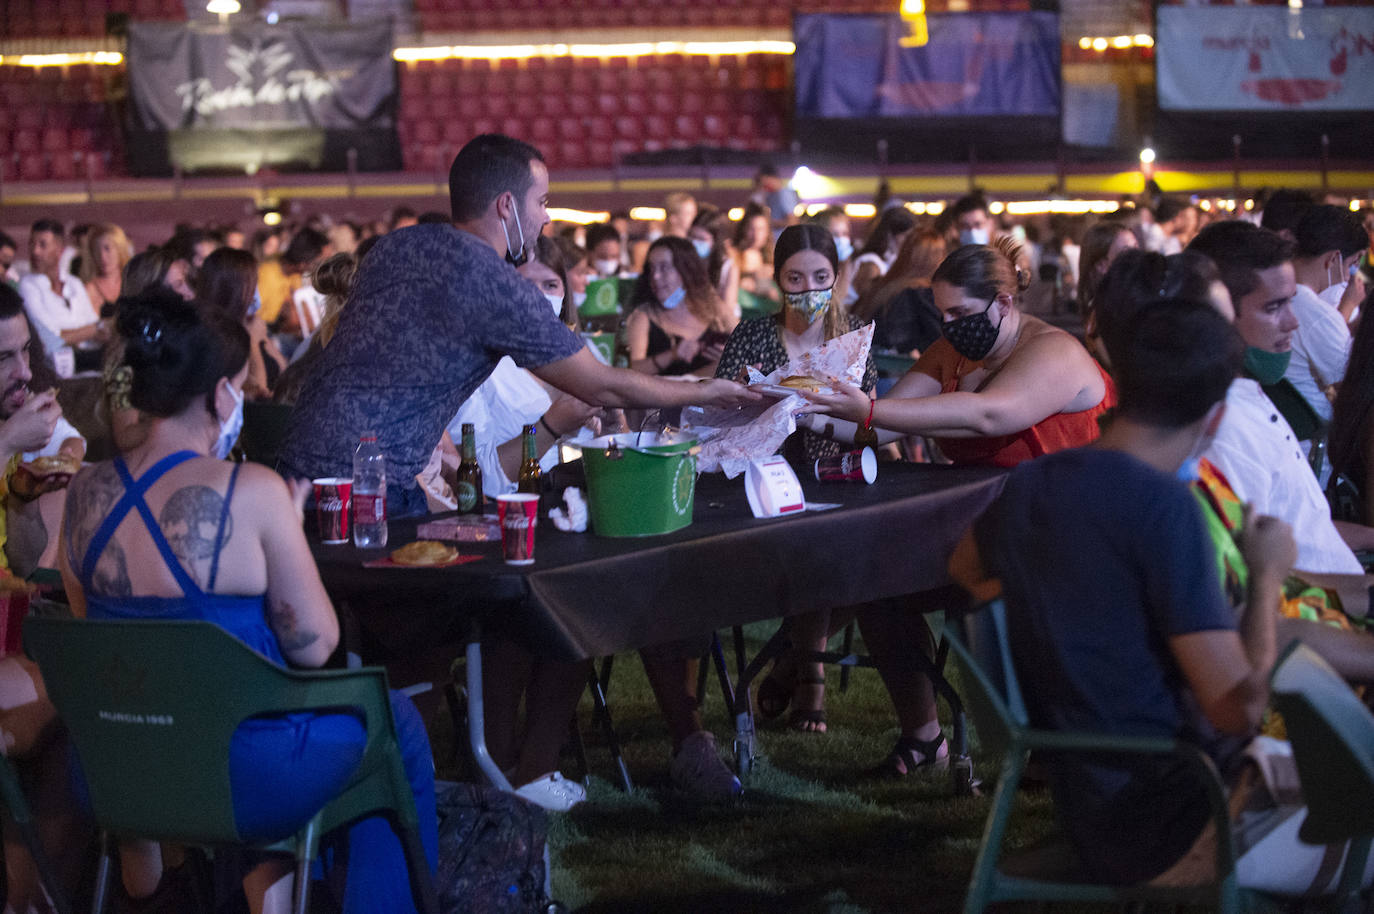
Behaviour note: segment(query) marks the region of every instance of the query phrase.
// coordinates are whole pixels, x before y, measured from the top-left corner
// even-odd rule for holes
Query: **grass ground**
[[[897,736],[894,714],[877,674],[871,670],[856,670],[847,692],[838,691],[839,673],[831,667],[827,700],[828,735],[796,734],[779,722],[761,723],[757,749],[763,756],[745,781],[745,795],[735,803],[701,804],[683,797],[668,783],[668,735],[636,657],[619,658],[609,692],[612,711],[636,790],[630,795],[621,792],[610,755],[590,725],[590,702],[584,699],[580,714],[591,769],[590,802],[554,819],[550,837],[554,858],[554,895],[571,909],[589,914],[644,912],[951,912],[959,910],[987,811],[987,798],[952,797],[946,773],[920,773],[895,782],[861,775],[885,758]],[[1013,841],[1032,840],[1048,829],[1051,813],[1046,795],[1022,794]],[[713,676],[705,705],[706,722],[727,754],[732,730]],[[452,743],[451,732],[435,732],[441,777],[459,774],[444,767],[441,747]],[[754,649],[772,632],[772,623],[746,630]],[[444,715],[435,715],[434,731],[451,731]],[[978,753],[974,736],[976,774],[990,776]],[[568,758],[563,769],[570,773],[576,764]]]

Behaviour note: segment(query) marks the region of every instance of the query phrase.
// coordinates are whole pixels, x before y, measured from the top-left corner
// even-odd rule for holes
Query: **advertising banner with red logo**
[[[1374,110],[1374,9],[1355,7],[1196,7],[1162,6],[1158,8],[1156,47],[1158,103],[1161,109],[1181,111],[1289,111],[1302,112]]]

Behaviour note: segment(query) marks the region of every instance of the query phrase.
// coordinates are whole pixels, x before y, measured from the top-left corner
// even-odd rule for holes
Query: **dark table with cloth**
[[[1001,490],[1006,471],[988,468],[883,463],[875,485],[802,483],[808,503],[840,503],[840,508],[773,519],[754,519],[748,506],[742,479],[704,473],[697,481],[693,524],[676,532],[653,537],[616,539],[558,531],[543,517],[536,537],[536,563],[522,567],[502,563],[499,543],[460,543],[461,554],[482,554],[481,560],[445,568],[363,567],[385,553],[311,543],[327,591],[389,655],[468,637],[473,628],[512,635],[538,655],[567,660],[592,658],[684,638],[723,627],[935,589],[948,583],[946,563],[958,538]],[[390,549],[415,540],[416,519],[391,522]]]

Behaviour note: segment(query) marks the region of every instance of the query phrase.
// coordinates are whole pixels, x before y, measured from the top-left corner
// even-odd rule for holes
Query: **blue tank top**
[[[125,488],[124,494],[114,505],[91,540],[79,568],[79,578],[86,593],[88,617],[94,619],[151,619],[202,620],[215,623],[274,662],[285,665],[275,636],[266,622],[265,595],[226,595],[214,593],[223,536],[239,467],[235,465],[230,476],[216,533],[207,590],[202,590],[185,570],[163,534],[144,497],[149,488],[174,467],[198,455],[191,451],[180,451],[164,457],[135,481],[121,457],[114,457],[114,466]],[[96,593],[93,588],[93,578],[97,562],[118,527],[130,510],[137,510],[166,565],[184,593],[178,597],[144,596],[114,597]]]

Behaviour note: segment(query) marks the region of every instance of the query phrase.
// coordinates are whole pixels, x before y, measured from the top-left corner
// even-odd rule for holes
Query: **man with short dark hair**
[[[84,285],[77,277],[61,272],[61,262],[64,246],[64,230],[61,223],[48,219],[39,219],[31,228],[29,250],[31,272],[19,281],[19,290],[29,316],[40,330],[49,356],[64,345],[73,346],[90,341],[102,342],[107,336],[90,301]]]
[[[1296,250],[1293,262],[1297,288],[1291,305],[1299,324],[1293,338],[1292,358],[1284,375],[1325,423],[1332,419],[1332,406],[1325,390],[1343,379],[1351,348],[1352,330],[1350,324],[1363,297],[1364,287],[1362,279],[1351,280],[1353,268],[1370,241],[1357,215],[1344,208],[1332,205],[1317,205],[1307,210],[1294,231]]]
[[[952,568],[957,579],[986,596],[999,583],[1006,602],[1007,638],[1032,724],[1047,729],[1188,740],[1207,754],[1236,791],[1237,882],[1242,886],[1296,894],[1328,888],[1335,871],[1321,869],[1325,848],[1300,845],[1294,833],[1302,810],[1247,803],[1254,780],[1241,763],[1267,747],[1244,745],[1256,734],[1268,700],[1268,676],[1276,658],[1275,604],[1297,552],[1288,525],[1257,511],[1246,516],[1240,545],[1250,580],[1244,605],[1234,612],[1222,589],[1211,542],[1196,499],[1178,477],[1228,417],[1228,391],[1243,360],[1244,343],[1218,312],[1204,302],[1164,301],[1141,312],[1112,353],[1120,398],[1114,419],[1095,444],[1026,462],[1012,471],[1003,493],[957,550]],[[1093,878],[1118,883],[1192,884],[1209,877],[1216,854],[1205,787],[1189,766],[1175,757],[1051,754],[1047,759],[1057,814],[1080,862]]]
[[[424,468],[445,427],[465,399],[486,378],[504,353],[548,383],[590,404],[605,406],[673,407],[692,404],[732,406],[758,399],[732,382],[716,380],[685,384],[602,365],[550,309],[541,291],[510,268],[526,262],[547,222],[548,171],[537,148],[505,136],[487,133],[469,142],[457,155],[449,172],[453,225],[418,225],[383,236],[360,264],[352,292],[329,347],[323,351],[297,402],[279,460],[284,473],[305,477],[349,475],[358,438],[364,431],[375,432],[387,460],[389,509],[393,517],[423,513],[427,507],[415,477]]]
[[[960,244],[989,244],[994,236],[993,225],[986,199],[980,194],[967,194],[955,201],[950,208],[949,221],[958,232]]]
[[[1209,256],[1216,264],[1235,308],[1235,327],[1246,344],[1245,375],[1234,380],[1228,393],[1226,418],[1206,455],[1228,480],[1238,496],[1261,513],[1277,516],[1293,527],[1298,540],[1297,568],[1308,578],[1322,574],[1363,574],[1363,570],[1351,548],[1374,548],[1374,529],[1355,524],[1332,522],[1329,507],[1293,430],[1261,388],[1281,381],[1290,361],[1294,333],[1300,326],[1291,306],[1296,287],[1293,265],[1294,244],[1274,233],[1241,220],[1216,222],[1200,232],[1188,249]]]

